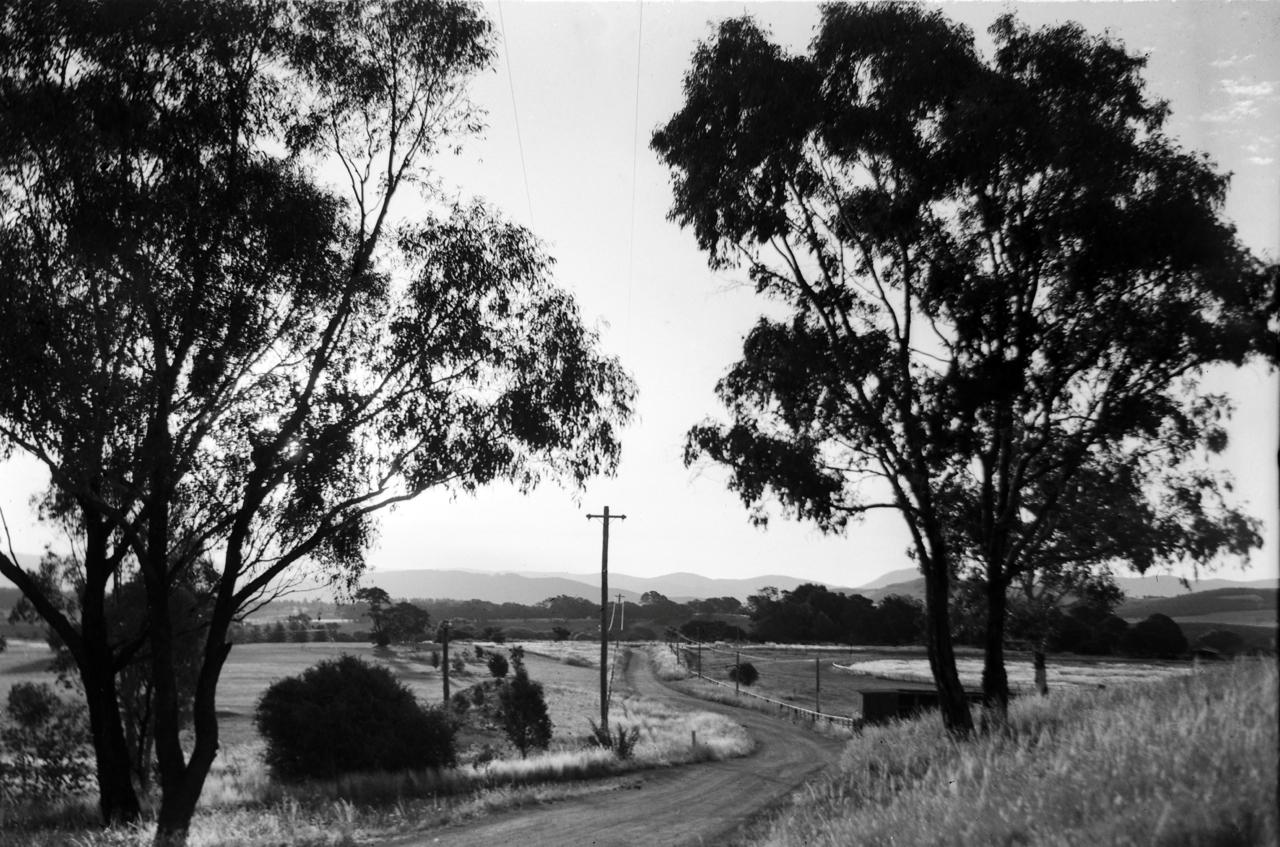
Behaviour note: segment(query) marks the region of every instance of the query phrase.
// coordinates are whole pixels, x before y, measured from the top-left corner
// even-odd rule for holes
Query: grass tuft
[[[868,729],[847,746],[839,774],[805,791],[755,843],[763,845],[839,845],[942,844],[964,847],[993,844],[1190,846],[1210,844],[1225,847],[1276,843],[1277,668],[1273,661],[1248,660],[1178,678],[1099,691],[1060,691],[1047,698],[1021,698],[1011,705],[1008,721],[966,742],[948,737],[935,716]]]

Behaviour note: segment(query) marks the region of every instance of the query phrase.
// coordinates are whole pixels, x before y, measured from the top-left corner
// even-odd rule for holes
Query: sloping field
[[[1172,597],[1134,599],[1127,601],[1118,608],[1116,613],[1127,620],[1140,620],[1154,613],[1164,614],[1175,619],[1225,613],[1246,612],[1269,612],[1274,623],[1277,604],[1277,588],[1223,588],[1212,590],[1195,592]]]
[[[1008,726],[967,741],[950,738],[934,717],[870,728],[849,743],[838,774],[804,792],[747,843],[759,845],[938,845],[978,847],[995,844],[1050,845],[1157,845],[1167,847],[1272,845],[1277,843],[1277,668],[1273,659],[1252,659],[1159,682],[1095,690],[1061,690],[1049,698],[1026,697],[1012,703]]]

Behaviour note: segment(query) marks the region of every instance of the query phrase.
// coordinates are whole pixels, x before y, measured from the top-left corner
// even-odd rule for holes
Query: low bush
[[[489,656],[487,664],[490,672],[492,676],[499,679],[505,677],[509,671],[509,664],[506,658],[500,654],[495,652]]]
[[[1128,655],[1162,658],[1174,658],[1184,655],[1189,648],[1186,638],[1178,624],[1166,615],[1156,613],[1131,627],[1120,640],[1120,650]]]
[[[1211,630],[1198,637],[1195,641],[1195,647],[1201,649],[1210,649],[1227,656],[1233,656],[1244,652],[1247,646],[1244,638],[1237,633],[1227,630]]]
[[[343,774],[365,771],[392,771],[453,765],[456,760],[452,724],[441,712],[421,706],[409,690],[389,670],[349,655],[321,662],[297,676],[281,680],[271,685],[258,701],[254,721],[266,744],[264,759],[274,777],[284,782],[311,778],[331,779]]]
[[[739,682],[742,686],[750,686],[759,680],[759,673],[752,663],[747,662],[743,662],[730,668],[728,674],[730,680]]]
[[[589,746],[612,750],[617,757],[622,760],[630,760],[634,754],[635,747],[639,740],[640,730],[639,726],[625,727],[616,723],[612,734],[607,727],[598,726],[594,721],[589,719],[591,731],[587,738]]]
[[[504,684],[499,692],[499,705],[502,729],[524,759],[531,748],[546,750],[552,738],[552,723],[549,716],[542,685],[530,679],[523,663],[523,650],[517,646],[511,650],[511,659],[514,670],[514,677]]]
[[[75,791],[87,785],[93,772],[86,710],[84,705],[63,700],[48,683],[22,682],[10,688],[5,711],[5,722],[0,731],[0,795],[9,801],[40,798],[45,799]]]

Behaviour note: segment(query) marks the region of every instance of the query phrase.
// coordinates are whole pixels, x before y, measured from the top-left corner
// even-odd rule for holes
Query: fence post
[[[815,656],[815,713],[821,714],[820,701],[820,665],[821,659]]]
[[[740,651],[737,651],[735,655],[735,670],[734,674],[735,684],[735,696],[740,695],[740,680],[741,674]]]

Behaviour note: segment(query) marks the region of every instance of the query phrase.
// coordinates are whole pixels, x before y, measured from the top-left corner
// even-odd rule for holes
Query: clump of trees
[[[768,588],[748,598],[754,638],[761,641],[804,643],[915,644],[922,640],[924,628],[924,609],[920,601],[910,597],[893,595],[883,598],[878,604],[858,594],[846,595],[816,584],[804,584],[789,592]]]
[[[434,194],[433,158],[480,128],[465,87],[493,59],[492,29],[478,7],[451,0],[358,3],[297,0],[107,4],[70,0],[55,5],[10,5],[0,28],[0,407],[0,452],[20,451],[43,464],[51,480],[44,513],[66,524],[82,553],[75,584],[48,585],[1,553],[0,573],[15,584],[65,645],[86,692],[103,821],[132,822],[141,812],[121,710],[120,669],[145,649],[160,791],[155,842],[180,846],[219,746],[216,695],[233,623],[294,577],[306,562],[345,587],[357,585],[380,510],[434,488],[465,492],[501,479],[526,490],[551,477],[576,486],[618,464],[618,429],[629,419],[634,386],[551,276],[552,264],[533,235],[481,203]],[[170,605],[174,589],[208,553],[218,557],[199,623],[194,687],[185,692],[177,653],[189,624]],[[113,632],[108,609],[117,586],[138,584],[145,626]],[[428,193],[428,209],[412,221],[397,219],[406,191]],[[78,596],[74,610],[60,602],[67,590]]]
[[[456,760],[452,725],[447,716],[418,702],[411,691],[387,669],[351,655],[321,662],[298,675],[275,682],[260,697],[253,720],[266,745],[264,760],[277,780],[293,782],[306,779],[331,779],[342,774],[366,771],[392,771],[453,765]]]
[[[1025,575],[1051,568],[1072,548],[1088,562],[1129,560],[1139,569],[1163,557],[1201,562],[1258,546],[1257,523],[1223,501],[1227,480],[1197,462],[1225,444],[1226,399],[1202,390],[1197,381],[1209,367],[1275,354],[1274,270],[1248,253],[1221,214],[1227,179],[1167,136],[1168,107],[1144,87],[1144,59],[1071,23],[1031,30],[1007,14],[992,24],[992,53],[980,54],[972,32],[931,7],[914,4],[827,4],[807,53],[792,56],[747,16],[724,21],[693,53],[679,110],[652,135],[652,146],[674,175],[672,219],[691,231],[714,269],[742,268],[771,308],[744,339],[742,355],[715,387],[727,418],[699,423],[688,434],[685,459],[720,463],[757,523],[767,523],[766,503],[834,533],[873,509],[895,509],[905,522],[925,584],[925,639],[946,726],[963,735],[974,725],[955,667],[950,601],[956,575],[971,572],[986,593],[983,692],[998,709],[1008,704],[1004,649],[1009,587]],[[1086,537],[1102,503],[1138,533]]]
[[[1189,649],[1188,641],[1177,623],[1164,614],[1156,613],[1135,624],[1126,631],[1120,640],[1119,646],[1122,651],[1130,655],[1170,659],[1185,656]]]

